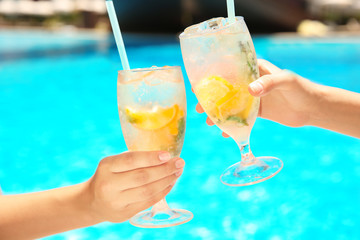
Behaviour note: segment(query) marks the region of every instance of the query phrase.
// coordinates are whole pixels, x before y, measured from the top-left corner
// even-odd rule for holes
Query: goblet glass
[[[131,151],[150,151],[161,150],[168,151],[174,157],[180,156],[185,134],[186,112],[186,99],[184,83],[181,68],[177,67],[156,67],[119,71],[117,88],[118,92],[118,107],[122,130],[127,147]],[[139,213],[130,219],[130,223],[138,227],[153,228],[168,227],[188,222],[192,219],[193,214],[186,210],[170,209],[164,198],[159,203],[155,204],[151,210]]]
[[[274,157],[254,157],[250,149],[249,142],[250,133],[258,114],[260,99],[251,95],[248,91],[248,85],[259,77],[259,73],[254,46],[250,34],[242,17],[236,17],[236,21],[230,24],[227,18],[215,18],[186,28],[180,36],[181,50],[187,74],[199,102],[212,121],[223,131],[232,137],[240,147],[241,157],[239,162],[227,168],[221,176],[221,180],[225,185],[238,186],[250,185],[267,180],[277,174],[283,167],[282,161]]]

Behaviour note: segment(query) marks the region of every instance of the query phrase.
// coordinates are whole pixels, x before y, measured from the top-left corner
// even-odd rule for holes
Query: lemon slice
[[[249,93],[247,88],[247,84],[240,84],[232,85],[230,82],[223,78],[218,76],[211,76],[201,80],[199,84],[195,88],[195,92],[200,103],[209,116],[215,117],[219,121],[226,121],[230,117],[236,116],[244,120],[248,118],[253,105],[253,97]],[[241,83],[243,81],[236,81]]]
[[[253,105],[254,99],[255,98],[251,95],[249,95],[249,97],[247,101],[246,106],[244,110],[237,115],[243,119],[247,119],[251,111]]]
[[[179,108],[177,112],[176,117],[167,125],[169,129],[170,134],[174,135],[178,135],[179,133],[179,129],[180,131],[182,130],[178,128],[180,127],[179,121],[181,121],[181,119],[184,119],[184,110],[180,108]]]
[[[196,95],[200,103],[206,112],[210,115],[216,115],[217,110],[216,107],[216,102],[218,101],[227,95],[233,88],[233,86],[226,80],[225,79],[218,76],[211,76],[201,80],[196,86],[194,90],[195,90]]]
[[[244,112],[244,114],[241,114],[243,119],[246,119],[249,114],[249,112],[251,108],[252,102],[252,97],[249,93],[246,85],[239,85],[241,86],[233,87],[233,88],[228,94],[216,102],[216,106],[218,111],[217,113],[217,117],[222,120],[223,120],[230,116],[239,115],[239,114]]]
[[[137,110],[130,107],[125,107],[125,113],[129,122],[139,129],[148,130],[154,130],[162,128],[169,124],[175,117],[179,108],[180,107],[176,104],[168,108],[164,108],[156,106],[152,110],[148,111],[144,110]]]

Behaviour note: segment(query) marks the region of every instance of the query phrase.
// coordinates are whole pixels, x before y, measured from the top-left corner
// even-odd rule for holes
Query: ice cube
[[[228,18],[220,17],[216,18],[214,18],[189,27],[184,30],[184,33],[181,34],[180,37],[186,36],[190,36],[195,34],[209,33],[213,31],[216,31],[220,29],[225,28],[229,26],[229,22]]]

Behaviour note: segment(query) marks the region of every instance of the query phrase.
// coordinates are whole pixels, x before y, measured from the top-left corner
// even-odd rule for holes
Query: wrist
[[[309,121],[307,125],[318,126],[319,122],[324,120],[323,111],[324,105],[324,101],[325,103],[328,94],[328,90],[326,86],[317,84],[315,83],[311,83],[315,85],[312,88],[312,93],[311,91],[312,96],[312,100],[313,104],[309,106]]]
[[[75,189],[74,194],[72,200],[72,204],[74,208],[74,209],[77,213],[82,219],[85,224],[89,226],[92,225],[97,224],[103,221],[98,216],[95,211],[93,207],[92,194],[91,194],[89,181],[87,181],[73,186]]]

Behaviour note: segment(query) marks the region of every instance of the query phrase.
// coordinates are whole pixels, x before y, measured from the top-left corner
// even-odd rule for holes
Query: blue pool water
[[[270,155],[280,157],[284,162],[284,168],[277,176],[265,182],[252,186],[236,188],[222,185],[218,178],[225,168],[239,160],[239,152],[233,140],[221,138],[219,129],[205,125],[205,116],[195,113],[196,100],[190,89],[186,75],[188,106],[187,130],[182,156],[186,161],[185,172],[167,199],[173,208],[184,208],[194,213],[194,220],[184,225],[163,229],[142,229],[134,227],[127,222],[120,224],[103,223],[92,227],[72,231],[46,238],[50,240],[67,239],[137,240],[146,239],[257,239],[274,240],[297,239],[360,239],[360,140],[314,127],[290,128],[259,118],[252,131],[251,140],[253,153],[258,156]],[[66,36],[40,32],[23,32],[11,33],[0,30],[0,184],[5,195],[43,190],[77,183],[87,180],[94,172],[98,163],[103,157],[119,153],[126,150],[117,113],[116,92],[117,72],[121,67],[116,50],[108,38],[89,35]],[[360,38],[304,39],[289,37],[262,36],[253,38],[258,56],[269,60],[283,68],[289,69],[320,83],[360,92]],[[129,59],[132,67],[148,67],[152,65],[183,65],[179,45],[176,40],[141,36],[129,36],[126,40]],[[28,37],[27,47],[21,44]]]

